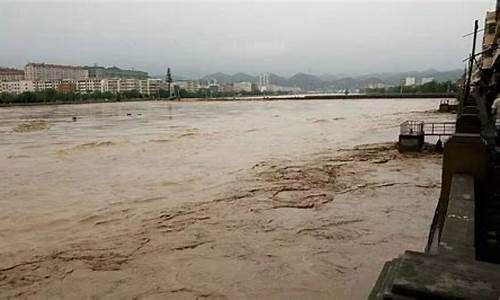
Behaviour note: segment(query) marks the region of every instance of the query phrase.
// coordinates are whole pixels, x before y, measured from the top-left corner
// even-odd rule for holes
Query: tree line
[[[265,92],[265,94],[257,90],[253,91],[224,92],[216,89],[202,88],[195,91],[190,91],[183,89],[176,90],[175,95],[181,98],[220,98],[224,97],[225,98],[239,97],[260,96],[281,95],[288,94],[285,92]]]
[[[149,96],[140,94],[137,90],[127,91],[118,93],[106,92],[79,93],[71,92],[63,93],[53,89],[30,92],[24,92],[20,94],[0,93],[0,104],[6,105],[11,104],[30,104],[56,103],[60,102],[65,103],[71,103],[111,101],[121,101],[159,99],[169,99],[168,91],[160,89],[158,94]],[[174,98],[216,98],[220,97],[253,96],[263,95],[258,91],[247,92],[243,91],[239,92],[221,92],[214,89],[201,89],[192,92],[184,89],[174,89]],[[265,95],[275,95],[286,94],[281,92],[269,93],[268,91]]]
[[[2,93],[0,95],[0,104],[17,104],[38,103],[67,102],[77,102],[96,101],[100,100],[105,101],[124,101],[134,99],[144,98],[138,91],[128,91],[119,93],[103,92],[98,92],[86,93],[86,94],[70,92],[66,93],[60,92],[54,89],[47,89],[45,90],[30,92],[24,92],[20,94]]]

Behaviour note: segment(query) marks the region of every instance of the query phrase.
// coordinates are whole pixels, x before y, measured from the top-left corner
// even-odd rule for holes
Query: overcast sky
[[[441,1],[422,0],[346,1],[245,1],[82,1],[49,1],[0,0],[0,66],[22,67],[29,61],[67,64],[112,65],[145,70],[153,74],[163,74],[167,65],[177,74],[197,76],[219,71],[228,73],[245,72],[252,74],[271,72],[288,75],[300,72],[319,74],[355,74],[377,72],[392,72],[430,69],[446,70],[463,67],[462,60],[470,50],[471,40],[461,36],[472,31],[473,19],[479,19],[482,27],[486,10],[494,8],[495,0]]]

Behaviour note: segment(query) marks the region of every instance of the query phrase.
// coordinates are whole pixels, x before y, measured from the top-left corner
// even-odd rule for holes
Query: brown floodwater
[[[44,298],[215,298],[329,298],[348,299],[365,297],[384,261],[407,249],[422,250],[439,190],[439,157],[403,157],[390,147],[379,143],[396,141],[400,123],[408,119],[442,121],[454,119],[452,115],[435,113],[439,100],[418,99],[400,100],[262,101],[236,102],[143,102],[0,108],[0,296]],[[376,150],[345,151],[361,144],[377,144]]]

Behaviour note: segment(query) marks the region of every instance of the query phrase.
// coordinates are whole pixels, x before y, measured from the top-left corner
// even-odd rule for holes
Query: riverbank
[[[77,105],[82,104],[111,103],[146,102],[154,101],[177,102],[210,102],[245,101],[264,101],[287,100],[350,100],[373,99],[454,99],[456,95],[448,93],[442,94],[353,94],[349,95],[329,94],[295,95],[269,96],[228,97],[208,98],[199,98],[163,99],[142,99],[144,98],[121,100],[106,100],[100,99],[76,101],[60,101],[37,103],[0,103],[0,107],[33,106],[56,105],[69,105],[73,104]]]

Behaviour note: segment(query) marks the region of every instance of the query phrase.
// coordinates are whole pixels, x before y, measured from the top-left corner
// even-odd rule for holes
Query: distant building
[[[272,85],[267,86],[265,91],[276,92],[283,92],[294,93],[298,93],[302,91],[301,88],[297,87],[291,87],[281,86],[270,84]]]
[[[36,81],[26,80],[18,81],[0,82],[0,93],[4,93],[19,94],[23,92],[34,91],[41,91],[49,89],[53,89],[62,93],[79,93],[84,94],[98,92],[106,92],[117,93],[131,91],[135,90],[144,95],[154,95],[158,94],[160,86],[163,82],[158,79],[148,79],[144,80],[132,79],[104,79],[100,80],[92,79],[87,79],[83,80],[56,80]]]
[[[41,91],[49,89],[53,89],[62,93],[76,93],[85,94],[97,92],[102,92],[121,93],[135,90],[141,94],[149,96],[155,95],[159,95],[160,87],[166,83],[160,79],[146,79],[142,80],[136,79],[127,79],[109,78],[107,79],[58,80],[30,81],[32,80],[12,81],[8,81],[0,82],[0,93],[4,93],[19,94],[23,92],[34,91]]]
[[[231,93],[235,91],[233,84],[229,83],[230,84],[221,84],[219,87],[219,91],[225,93]]]
[[[88,78],[88,70],[86,70],[82,67],[77,66],[61,65],[41,63],[29,63],[24,67],[25,77],[26,80],[38,81],[59,80],[79,80]]]
[[[76,83],[73,81],[62,81],[57,87],[57,91],[61,93],[74,93],[76,90]]]
[[[263,73],[259,75],[258,80],[258,87],[261,92],[269,90],[270,86],[270,74],[268,73]]]
[[[494,57],[495,50],[497,46],[497,12],[492,10],[491,12],[487,12],[485,22],[485,26],[483,36],[483,51],[482,60],[481,64],[483,69],[491,69],[494,63]]]
[[[404,81],[404,85],[407,86],[412,86],[416,85],[416,78],[414,77],[406,77]]]
[[[194,92],[198,91],[201,87],[201,85],[199,81],[194,81],[190,80],[192,81],[187,81],[186,90],[189,92]]]
[[[382,89],[388,87],[388,85],[384,83],[371,83],[373,84],[368,84],[368,88],[371,89]]]
[[[188,81],[186,80],[181,80],[183,81],[178,81],[172,82],[172,86],[175,86],[180,89],[187,90],[188,86]]]
[[[150,96],[159,95],[159,91],[162,80],[160,79],[147,79],[145,80],[140,80],[139,83],[139,93]]]
[[[82,68],[86,69],[88,72],[88,77],[92,79],[118,78],[121,79],[148,79],[148,73],[146,72],[134,70],[129,70],[121,69],[115,66],[107,68],[100,66],[95,66],[91,67],[87,66]]]
[[[136,91],[144,95],[158,95],[160,87],[162,83],[162,79],[146,79],[142,80],[134,79],[127,79],[110,78],[106,79],[101,79],[101,92],[121,93],[125,92]],[[97,86],[95,82],[93,86]]]
[[[120,79],[119,86],[119,92],[123,92],[138,91],[139,93],[140,87],[140,81],[136,79]]]
[[[252,92],[253,90],[252,83],[250,82],[240,82],[238,83],[234,83],[233,86],[233,90],[236,92]]]
[[[48,89],[52,89],[57,90],[59,85],[63,81],[59,80],[48,80],[44,81],[33,81],[35,91],[40,91]]]
[[[118,93],[120,90],[120,79],[110,78],[106,79],[103,79],[101,82],[101,91],[104,92]]]
[[[421,83],[422,85],[428,83],[432,82],[433,80],[434,82],[434,78],[432,77],[425,77],[421,79]]]
[[[102,92],[102,80],[90,79],[84,79],[86,80],[82,80],[76,81],[76,92],[83,94],[98,92]]]
[[[0,68],[0,81],[16,81],[23,80],[25,79],[24,70],[13,69],[9,68]]]
[[[23,93],[24,92],[31,92],[35,91],[35,88],[33,82],[28,80],[20,80],[16,81],[6,81],[0,82],[0,93],[19,94]]]
[[[215,79],[210,79],[206,82],[207,86],[211,86],[218,85],[218,83],[217,79],[213,78]]]

